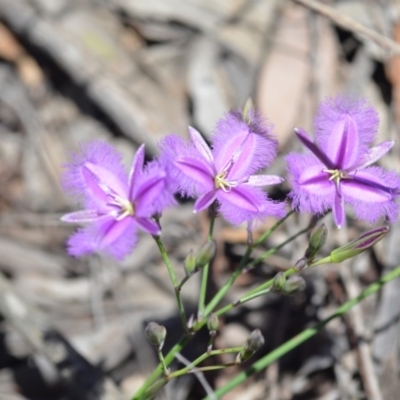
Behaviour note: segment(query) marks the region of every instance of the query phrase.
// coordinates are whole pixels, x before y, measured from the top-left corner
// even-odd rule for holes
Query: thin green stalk
[[[162,351],[159,347],[157,350],[157,355],[158,353],[159,360],[162,366],[164,375],[165,377],[169,376],[169,370],[166,364],[163,356]]]
[[[132,398],[131,400],[142,400],[146,398],[145,394],[147,390],[151,387],[159,376],[163,373],[163,367],[159,364]],[[164,357],[164,361],[167,366],[171,364],[175,357],[175,354],[182,351],[183,347],[188,343],[192,336],[188,335],[185,335],[178,341]]]
[[[268,289],[261,290],[255,293],[248,295],[246,295],[242,297],[238,300],[229,304],[226,306],[216,311],[215,313],[218,317],[226,313],[232,309],[238,307],[238,306],[243,304],[254,299],[262,296],[267,294],[271,292],[271,288],[266,288]]]
[[[376,292],[385,284],[400,276],[400,265],[393,270],[374,283],[370,285],[355,298],[348,301],[338,308],[331,316],[312,327],[305,330],[280,346],[279,347],[262,358],[245,371],[239,374],[225,385],[216,391],[215,394],[219,399],[224,395],[243,382],[252,375],[264,369],[269,365],[316,334],[326,325],[332,320],[343,315],[360,302],[367,297]],[[210,398],[208,397],[203,400],[210,400]]]
[[[271,288],[273,284],[274,280],[274,278],[273,278],[261,285],[248,292],[245,296],[250,296],[264,290]],[[287,270],[283,273],[285,278],[286,278],[295,273],[300,272],[295,268],[293,267]]]
[[[161,255],[167,268],[171,281],[173,285],[180,315],[182,324],[185,331],[189,333],[188,328],[186,316],[182,299],[181,295],[178,281],[174,270],[168,255],[164,246],[159,236],[153,236],[158,246]]]
[[[200,330],[206,323],[206,316],[208,316],[224,296],[234,282],[230,278],[220,290],[224,290],[223,294],[217,297],[218,293],[211,301],[205,309],[205,314],[202,319],[197,322],[194,327],[194,331]],[[160,363],[157,368],[152,373],[131,400],[142,400],[144,394],[162,373],[162,367]],[[189,342],[193,335],[185,334],[179,341],[168,353],[164,358],[167,366],[173,361],[176,353],[180,352],[185,345]],[[244,267],[250,256],[252,249],[248,248],[238,267],[238,277]],[[307,230],[303,230],[278,246],[281,248],[295,238],[300,234],[305,232]],[[260,239],[253,245],[254,246],[259,245]],[[289,213],[283,220],[284,220],[291,214]],[[273,227],[267,232],[271,233],[270,231],[275,227]],[[267,254],[263,259],[268,258]],[[265,235],[264,239],[269,235]],[[277,224],[281,223],[279,220]],[[272,252],[268,255],[274,254]],[[248,296],[251,292],[247,294]],[[210,228],[211,230],[211,223]]]
[[[287,244],[294,240],[298,237],[305,233],[310,229],[306,228],[299,231],[295,234],[279,245],[265,252],[260,256],[246,265],[246,268],[250,268],[265,260],[265,259],[274,254]]]
[[[306,228],[298,232],[279,245],[267,251],[255,260],[247,264],[247,262],[255,245],[247,248],[246,252],[237,268],[235,270],[218,292],[206,307],[204,317],[208,316],[212,312],[228,291],[238,277],[242,272],[245,266],[247,268],[255,265],[260,262],[264,260],[301,235],[307,232],[309,228]],[[263,285],[255,289],[248,294],[262,290],[268,287],[272,284],[272,279],[269,284],[264,287]]]
[[[292,210],[288,212],[285,217],[282,218],[274,224],[271,228],[264,232],[261,236],[252,246],[254,248],[268,238],[275,230],[293,214],[294,214],[295,211]]]
[[[205,306],[207,287],[210,263],[208,263],[203,267],[202,272],[202,274],[200,291],[199,295],[198,312],[198,318],[202,318],[204,314],[205,310]],[[208,241],[211,241],[213,237],[213,233],[215,220],[215,215],[212,215],[210,219],[210,223],[208,237]]]
[[[238,277],[242,272],[243,268],[245,267],[253,249],[252,247],[248,247],[245,254],[241,260],[238,266],[232,274],[206,307],[202,318],[206,318],[214,309],[222,299],[228,291]]]
[[[205,353],[200,356],[186,367],[180,370],[174,372],[169,375],[168,380],[184,375],[188,373],[199,364],[208,358],[212,356],[219,355],[223,354],[238,353],[243,350],[243,347],[237,347],[233,348],[229,348],[225,349],[214,350],[208,353]]]
[[[168,375],[165,374],[164,376],[153,384],[149,385],[149,390],[152,391],[154,387],[155,389],[163,387],[170,380],[193,372],[214,370],[228,367],[236,364],[237,363],[232,363],[214,366],[210,366],[198,368],[195,367],[208,358],[212,356],[224,354],[234,353],[238,353],[243,350],[243,347],[237,347],[233,348],[229,348],[225,349],[214,350],[208,353],[204,353],[195,360],[185,367]],[[143,399],[147,399],[150,395],[145,391],[142,393]],[[142,399],[142,397],[134,397],[134,399]],[[138,394],[135,395],[138,396]]]

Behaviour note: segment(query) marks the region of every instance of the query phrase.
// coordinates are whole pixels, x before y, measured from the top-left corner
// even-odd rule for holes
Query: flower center
[[[133,216],[135,213],[134,207],[133,203],[128,200],[117,195],[113,195],[113,201],[108,204],[116,206],[121,210],[119,210],[119,214],[116,216],[116,220],[119,221],[123,219],[128,216]]]
[[[339,184],[341,179],[351,179],[351,177],[344,171],[336,169],[333,170],[325,169],[322,171],[328,173],[331,175],[329,179],[331,181],[333,180],[337,187]]]
[[[221,172],[215,176],[214,181],[215,188],[223,190],[225,192],[230,192],[232,188],[233,187],[237,186],[237,183],[233,182],[229,182],[226,178],[228,171],[223,171]]]

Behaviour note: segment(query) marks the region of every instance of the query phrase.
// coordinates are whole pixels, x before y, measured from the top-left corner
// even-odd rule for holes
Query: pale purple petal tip
[[[69,223],[90,223],[98,220],[101,216],[98,211],[99,210],[95,210],[91,209],[93,210],[83,210],[66,214],[61,217],[61,221]]]
[[[261,187],[271,185],[275,185],[284,182],[284,178],[278,176],[268,175],[251,175],[246,183],[252,186],[256,186]]]
[[[144,162],[145,154],[145,146],[146,145],[142,144],[137,151],[133,159],[133,160],[130,171],[128,180],[129,190],[129,198],[133,198],[135,187],[135,182],[139,177],[139,176],[142,171]]]
[[[192,127],[189,127],[189,132],[191,140],[196,149],[201,153],[206,160],[211,163],[213,162],[213,156],[211,150],[201,135],[197,130]]]

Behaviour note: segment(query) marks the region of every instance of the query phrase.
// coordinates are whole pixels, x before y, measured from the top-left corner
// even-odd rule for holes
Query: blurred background
[[[300,148],[292,133],[296,125],[312,132],[313,118],[319,102],[327,96],[348,91],[368,98],[381,117],[378,141],[398,139],[400,112],[400,52],[394,57],[400,38],[400,3],[395,0],[335,0],[320,2],[330,6],[330,19],[312,11],[312,0],[305,6],[286,0],[0,0],[0,400],[129,399],[156,365],[156,354],[144,337],[144,327],[149,320],[163,323],[168,329],[166,352],[181,334],[173,289],[152,238],[143,234],[134,252],[122,264],[95,256],[77,260],[66,255],[64,242],[74,229],[59,222],[59,217],[77,206],[63,194],[58,181],[64,161],[80,142],[95,139],[107,140],[123,152],[127,168],[139,144],[145,143],[148,159],[157,154],[157,141],[169,132],[187,137],[187,125],[195,126],[208,139],[217,120],[229,110],[241,107],[248,95],[275,126],[281,153],[268,173],[286,176],[283,155]],[[228,400],[399,399],[399,357],[400,283],[395,281],[346,316],[331,323],[321,333],[224,397]],[[393,225],[390,235],[372,251],[343,266],[326,266],[305,272],[307,291],[291,298],[276,294],[248,303],[225,317],[216,340],[217,347],[240,346],[255,327],[261,329],[267,341],[258,358],[313,323],[327,317],[334,309],[399,262],[400,223]],[[183,277],[182,263],[191,248],[197,250],[207,237],[208,215],[192,216],[192,202],[181,198],[182,206],[166,212],[162,219],[163,237],[179,276]],[[217,220],[217,250],[210,277],[209,296],[213,295],[237,264],[246,248],[246,227],[233,227]],[[304,236],[239,278],[226,301],[234,301],[242,293],[291,266],[303,254],[308,239]],[[172,400],[197,400],[228,381],[243,368],[237,367],[201,376],[189,375],[170,383],[157,398]],[[310,224],[311,216],[294,216],[255,252],[255,257]],[[329,228],[327,251],[369,227],[350,219],[347,231],[336,231],[329,215],[323,219]],[[178,358],[184,364],[206,351],[208,332],[201,332]],[[182,290],[188,313],[195,313],[199,281],[196,275]],[[392,42],[382,47],[359,33],[358,27],[342,17],[346,16]],[[384,160],[385,167],[400,171],[399,143]],[[273,199],[283,200],[290,187],[287,183],[269,193]],[[268,220],[260,232],[276,221]]]

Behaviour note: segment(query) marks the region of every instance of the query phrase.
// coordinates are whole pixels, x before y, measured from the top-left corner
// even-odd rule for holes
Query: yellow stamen
[[[225,179],[227,174],[227,171],[224,171],[216,175],[214,180],[215,188],[217,189],[221,188],[224,191],[229,191],[231,188],[231,186],[227,180]]]
[[[115,196],[115,203],[121,208],[121,212],[116,219],[118,222],[128,216],[133,216],[134,214],[134,205],[127,199],[122,198],[118,196]]]

